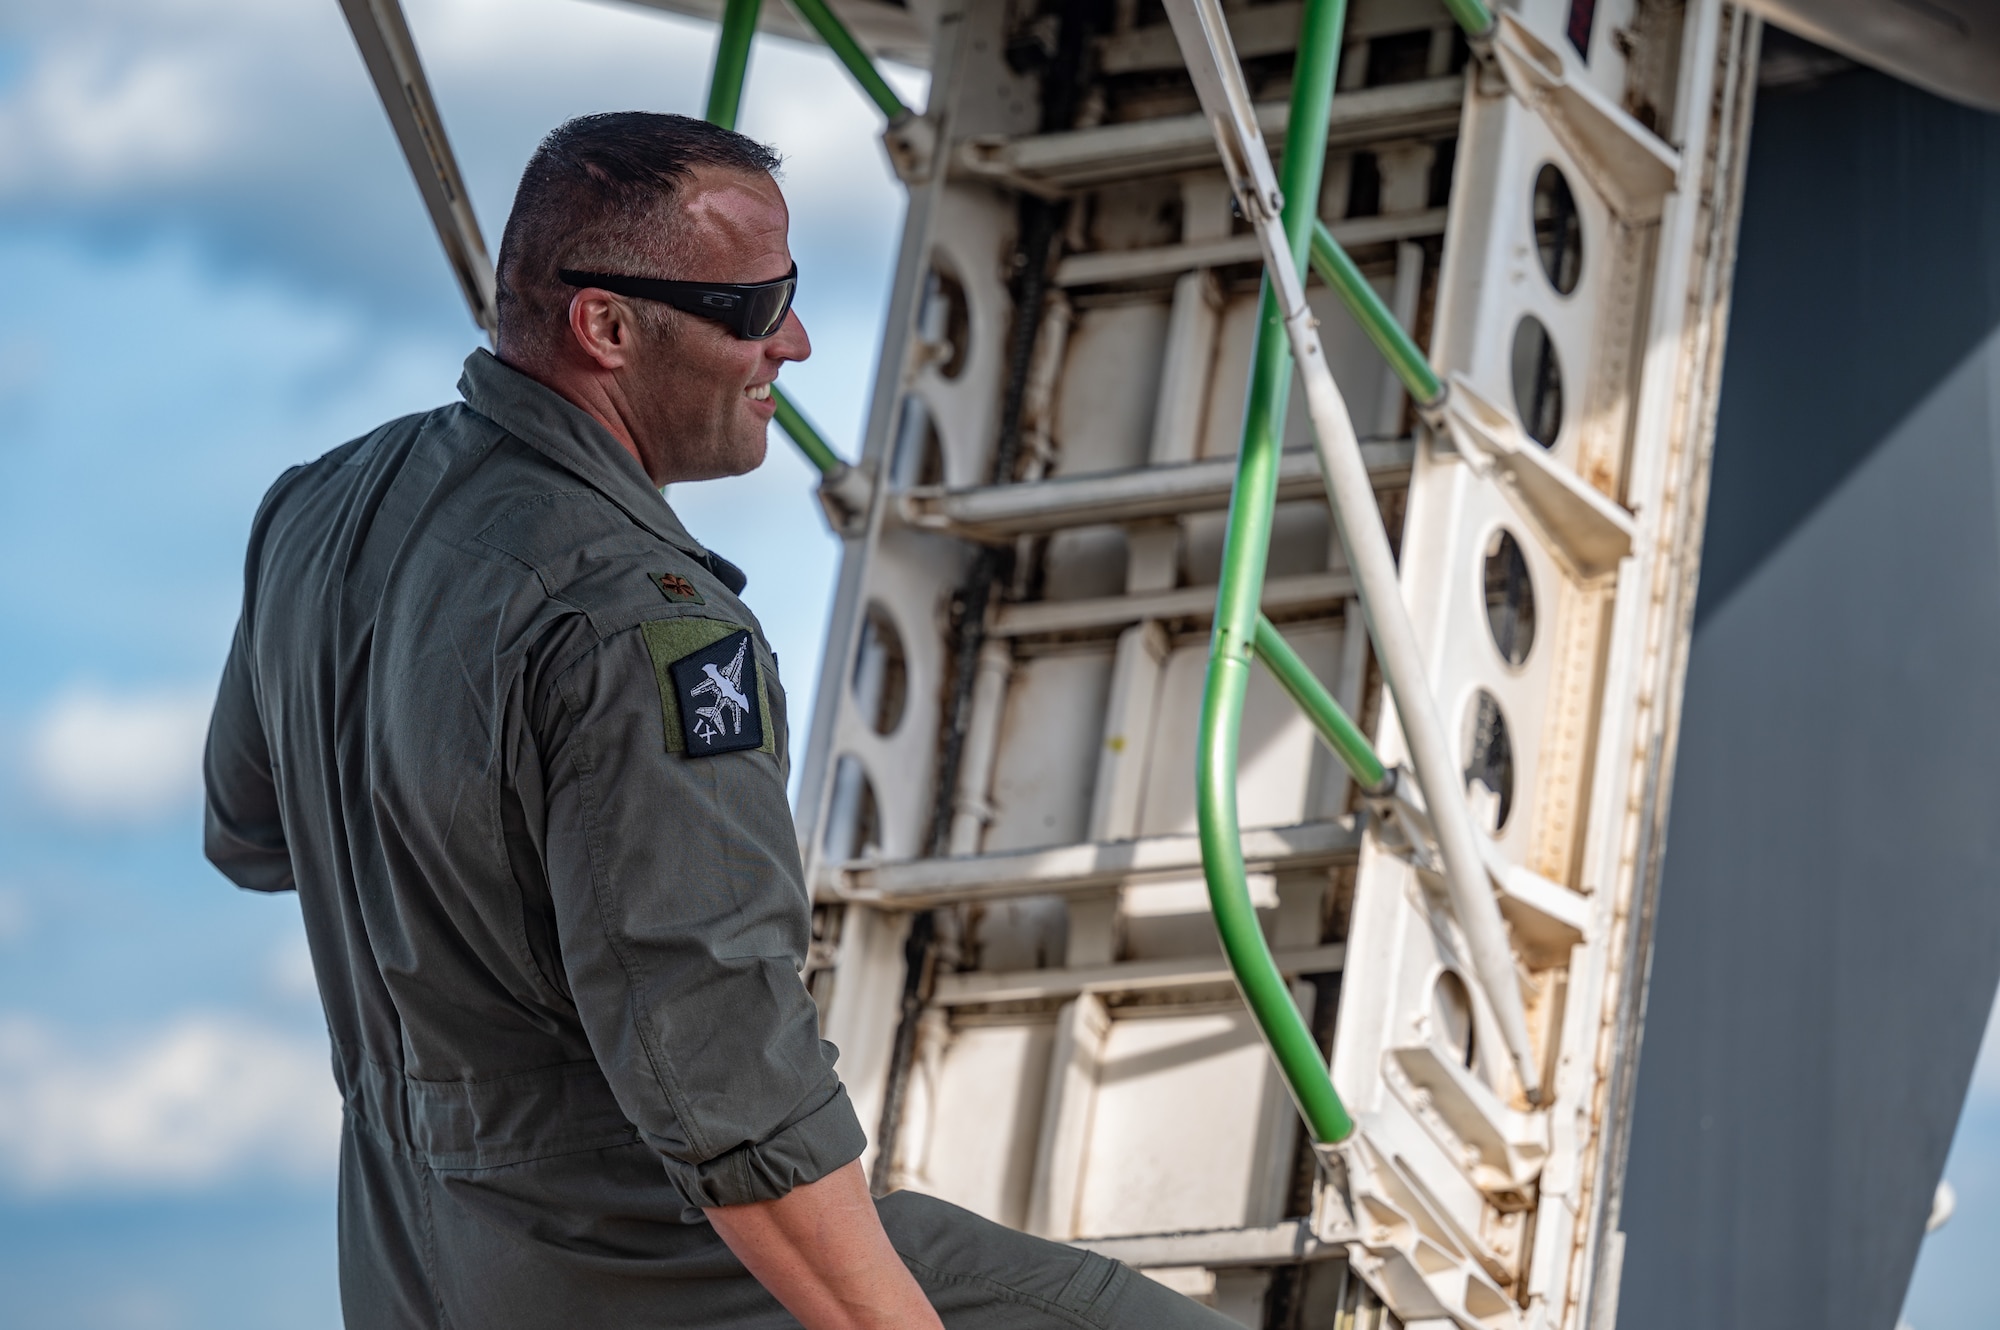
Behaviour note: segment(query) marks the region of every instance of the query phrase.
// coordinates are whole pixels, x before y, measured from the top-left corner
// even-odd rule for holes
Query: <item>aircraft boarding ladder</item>
[[[795,812],[816,905],[810,984],[872,1142],[867,1162],[878,1189],[919,1188],[1014,1226],[1114,1255],[1256,1327],[1584,1327],[1615,1314],[1623,1156],[1756,62],[1758,21],[1715,0],[1528,0],[1494,15],[1477,0],[1310,0],[1300,3],[795,0],[888,118],[884,142],[910,197],[867,434],[851,467],[784,401],[778,419],[826,475],[820,495],[844,551]],[[477,316],[490,329],[491,271],[394,0],[342,0]],[[733,124],[759,5],[729,0],[708,114]],[[907,109],[871,66],[868,50],[928,54],[930,105]],[[1301,263],[1307,282],[1265,280],[1267,251]]]

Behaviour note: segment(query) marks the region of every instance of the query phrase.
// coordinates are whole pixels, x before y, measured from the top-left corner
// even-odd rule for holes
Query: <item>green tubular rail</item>
[[[1416,343],[1403,328],[1323,222],[1314,221],[1310,255],[1313,268],[1336,293],[1421,408],[1439,405],[1445,394],[1443,384]]]
[[[1198,740],[1196,790],[1202,857],[1218,935],[1240,988],[1316,1141],[1334,1143],[1350,1135],[1354,1125],[1333,1087],[1324,1056],[1273,959],[1251,902],[1241,847],[1236,788],[1240,730],[1273,521],[1285,410],[1291,385],[1292,363],[1288,338],[1267,278],[1261,306],[1242,441],[1231,504]],[[1345,18],[1345,0],[1306,0],[1293,76],[1290,113],[1280,172],[1284,224],[1296,265],[1304,271],[1324,166],[1329,110]]]
[[[1492,31],[1495,21],[1492,11],[1480,0],[1443,0],[1444,6],[1469,37],[1477,39],[1486,37]]]
[[[1371,794],[1384,794],[1391,784],[1389,773],[1360,729],[1265,616],[1259,614],[1254,628],[1254,651],[1305,714],[1364,791]]]
[[[885,115],[892,122],[911,113],[908,108],[881,75],[866,52],[824,0],[791,0],[792,6],[816,32]]]
[[[1232,495],[1197,754],[1197,806],[1205,874],[1217,930],[1234,974],[1313,1136],[1320,1143],[1337,1143],[1351,1134],[1354,1124],[1340,1102],[1322,1056],[1271,956],[1248,895],[1235,788],[1240,726],[1251,654],[1262,660],[1366,792],[1382,793],[1392,778],[1363,734],[1259,609],[1276,496],[1276,470],[1292,368],[1289,345],[1267,282],[1261,308],[1236,482]],[[1423,353],[1315,214],[1324,159],[1327,116],[1345,16],[1345,0],[1307,0],[1296,58],[1291,109],[1281,169],[1285,230],[1302,273],[1308,261],[1339,297],[1421,408],[1436,408],[1445,398],[1445,387]],[[1476,43],[1490,35],[1495,19],[1482,0],[1443,0],[1450,14]]]
[[[722,20],[704,118],[728,130],[736,127],[751,47],[762,0],[728,0]],[[823,476],[830,475],[845,465],[826,440],[775,383],[771,386],[777,424]]]
[[[704,119],[725,128],[734,129],[737,123],[749,56],[762,0],[728,0],[722,18]]]
[[[775,420],[810,462],[824,475],[830,475],[845,465],[825,439],[788,397],[772,384],[772,399],[776,407]]]

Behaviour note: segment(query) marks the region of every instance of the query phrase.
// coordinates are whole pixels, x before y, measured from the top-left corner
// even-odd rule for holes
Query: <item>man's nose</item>
[[[766,354],[773,358],[786,361],[803,361],[810,356],[812,349],[808,335],[796,310],[790,310],[779,330],[768,342]]]

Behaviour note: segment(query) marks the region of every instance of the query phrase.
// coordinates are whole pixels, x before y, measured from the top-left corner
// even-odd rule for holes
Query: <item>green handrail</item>
[[[1361,730],[1267,618],[1260,614],[1255,622],[1254,651],[1305,714],[1364,791],[1371,794],[1384,794],[1391,784],[1389,773]],[[1362,631],[1359,624],[1350,624],[1347,631]]]
[[[869,56],[824,0],[791,0],[792,6],[816,32],[891,122],[908,115],[910,111],[876,69]]]
[[[710,123],[731,129],[736,127],[752,41],[755,33],[762,0],[728,0],[721,21],[705,116]]]
[[[1198,822],[1211,908],[1231,969],[1315,1140],[1340,1142],[1354,1126],[1333,1087],[1325,1058],[1270,953],[1251,901],[1242,855],[1236,789],[1240,729],[1274,514],[1283,425],[1293,369],[1288,339],[1267,277],[1262,299],[1237,476],[1232,494],[1198,742],[1196,782]],[[1345,17],[1345,0],[1306,0],[1292,81],[1290,112],[1280,173],[1284,226],[1300,273],[1304,272],[1323,173],[1329,112]]]
[[[845,464],[820,433],[777,385],[772,384],[772,400],[776,408],[775,420],[810,462],[824,475],[829,475],[843,468]]]
[[[1480,0],[1443,0],[1445,7],[1469,37],[1477,39],[1486,37],[1492,31],[1495,21],[1492,11]]]
[[[1444,399],[1445,388],[1423,353],[1322,222],[1315,220],[1311,240],[1311,260],[1314,270],[1337,293],[1358,324],[1388,362],[1418,405],[1425,408],[1436,406]]]
[[[704,119],[723,128],[735,129],[761,0],[728,0],[722,19]],[[771,384],[776,423],[824,477],[844,468],[846,464],[777,384]]]

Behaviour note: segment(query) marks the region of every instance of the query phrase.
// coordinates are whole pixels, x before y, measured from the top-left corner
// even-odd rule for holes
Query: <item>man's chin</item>
[[[768,442],[765,432],[760,428],[753,436],[730,441],[728,445],[698,459],[687,459],[676,471],[670,483],[686,483],[727,478],[746,474],[759,468],[767,458]]]

